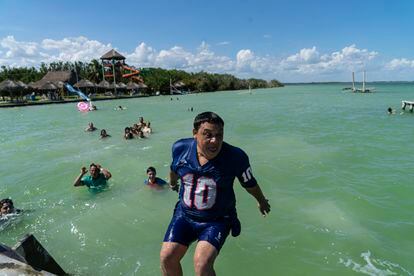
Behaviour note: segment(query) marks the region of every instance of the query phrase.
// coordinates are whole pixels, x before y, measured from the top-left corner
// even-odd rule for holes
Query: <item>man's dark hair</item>
[[[156,173],[156,169],[154,167],[150,166],[150,168],[149,166],[146,172],[148,172],[146,173],[153,172],[155,175]]]
[[[0,207],[1,207],[5,204],[7,203],[11,206],[13,207],[14,205],[13,206],[13,201],[11,199],[7,198],[0,200]]]
[[[92,163],[91,163],[89,167],[94,167],[98,168],[98,166],[96,164]]]
[[[219,125],[223,127],[224,127],[224,122],[222,118],[220,116],[213,112],[204,112],[199,114],[195,117],[193,125],[194,129],[198,131],[198,130],[200,127],[200,125],[206,122],[213,124]]]

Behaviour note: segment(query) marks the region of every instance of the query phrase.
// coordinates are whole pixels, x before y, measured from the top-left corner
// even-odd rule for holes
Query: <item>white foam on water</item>
[[[73,223],[71,223],[71,233],[75,235],[79,239],[81,248],[82,249],[79,249],[83,251],[85,246],[86,246],[86,238],[84,233],[81,233]]]
[[[395,264],[389,261],[385,260],[378,259],[371,257],[371,253],[372,252],[369,251],[361,253],[361,257],[365,263],[359,263],[349,258],[345,260],[342,258],[339,259],[339,263],[343,264],[347,267],[351,268],[353,271],[373,276],[377,276],[400,275],[413,275],[409,271],[402,267],[398,264]]]

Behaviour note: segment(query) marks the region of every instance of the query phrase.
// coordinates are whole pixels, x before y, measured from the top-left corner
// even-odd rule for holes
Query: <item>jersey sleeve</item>
[[[172,147],[172,162],[170,166],[171,171],[176,172],[177,170],[178,165],[179,165],[182,153],[186,146],[185,140],[183,139],[182,139],[175,142]]]
[[[236,175],[241,185],[245,188],[249,188],[253,187],[257,185],[257,181],[253,175],[248,156],[243,150],[237,148],[238,154],[237,153],[238,158],[237,173]]]

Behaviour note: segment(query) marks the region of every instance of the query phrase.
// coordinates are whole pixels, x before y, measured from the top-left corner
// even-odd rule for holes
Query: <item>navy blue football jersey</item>
[[[172,153],[173,160],[171,166],[171,170],[177,174],[181,180],[181,184],[179,196],[179,204],[185,214],[195,219],[208,221],[210,220],[221,219],[235,216],[236,212],[236,201],[233,187],[233,183],[236,177],[244,188],[257,186],[257,182],[252,173],[247,154],[241,149],[228,144],[224,142],[220,152],[214,159],[208,161],[205,165],[201,166],[197,158],[197,144],[195,138],[188,138],[179,140],[173,144]]]

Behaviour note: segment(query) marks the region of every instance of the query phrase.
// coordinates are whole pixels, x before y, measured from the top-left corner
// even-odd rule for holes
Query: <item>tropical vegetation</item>
[[[145,93],[152,94],[159,92],[162,94],[170,94],[170,79],[173,84],[180,83],[180,89],[193,92],[206,92],[247,89],[250,87],[253,89],[258,88],[266,88],[283,86],[283,84],[276,80],[267,81],[265,80],[252,78],[248,79],[241,79],[229,74],[219,74],[203,72],[191,73],[180,70],[170,70],[159,68],[141,68],[141,77],[148,88]],[[87,79],[98,84],[102,79],[102,65],[99,60],[93,59],[89,63],[77,61],[75,62],[53,62],[49,64],[42,63],[39,68],[33,67],[13,67],[1,66],[0,73],[0,82],[9,79],[15,81],[21,81],[25,83],[35,82],[39,80],[49,71],[62,71],[71,70],[75,72],[77,79]],[[120,81],[127,83],[131,79],[123,79]]]

